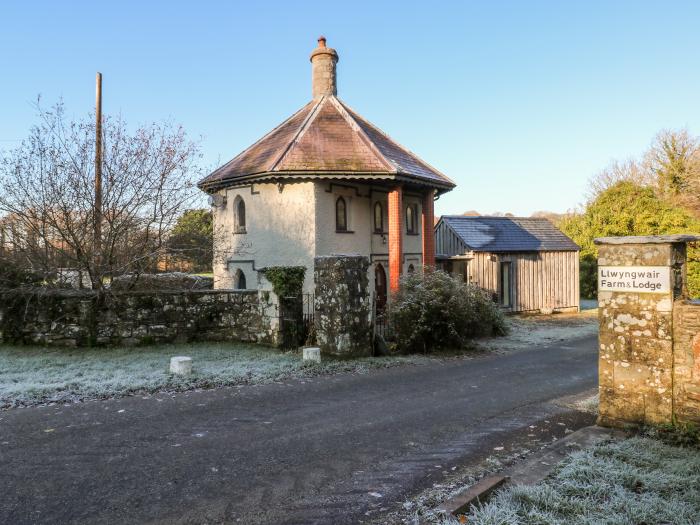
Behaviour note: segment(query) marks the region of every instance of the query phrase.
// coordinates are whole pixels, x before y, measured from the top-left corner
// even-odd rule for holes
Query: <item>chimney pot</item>
[[[337,95],[336,72],[336,64],[339,58],[337,52],[333,49],[326,46],[326,37],[321,35],[318,39],[318,47],[312,51],[310,58],[312,65],[312,97],[315,99],[327,95]]]

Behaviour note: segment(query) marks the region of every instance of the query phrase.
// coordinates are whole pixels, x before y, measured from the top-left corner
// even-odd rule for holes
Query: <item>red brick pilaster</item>
[[[435,267],[435,248],[434,225],[434,191],[430,190],[423,196],[422,211],[422,240],[423,266]]]
[[[402,214],[403,205],[402,192],[402,188],[398,186],[388,193],[388,214],[389,236],[389,276],[390,292],[398,291],[403,262],[402,232],[403,228]]]

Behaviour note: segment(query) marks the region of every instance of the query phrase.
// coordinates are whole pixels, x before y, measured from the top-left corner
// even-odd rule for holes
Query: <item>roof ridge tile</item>
[[[402,151],[410,156],[414,162],[422,165],[429,170],[440,176],[444,181],[455,185],[454,181],[453,181],[439,170],[428,163],[421,158],[411,150],[398,142],[381,129],[360,115],[360,114],[338,99],[339,102],[343,105],[356,121],[359,120],[380,134],[394,147]],[[409,172],[404,172],[399,169],[399,173],[412,174]]]
[[[343,117],[360,136],[370,149],[378,158],[383,163],[391,170],[394,170],[397,174],[399,171],[399,167],[393,162],[385,157],[370,138],[365,132],[353,116],[344,105],[337,97],[333,96],[332,101],[339,112]]]
[[[295,135],[276,160],[269,168],[267,171],[276,171],[277,166],[279,166],[285,158],[298,142],[306,131],[308,129],[319,113],[325,101],[326,97],[325,95],[319,99],[317,104],[313,107],[297,131]]]

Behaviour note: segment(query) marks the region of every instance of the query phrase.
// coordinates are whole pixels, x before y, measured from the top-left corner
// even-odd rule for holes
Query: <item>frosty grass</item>
[[[534,486],[511,486],[500,491],[486,504],[473,510],[465,522],[471,525],[552,524],[605,524],[610,525],[647,524],[663,524],[688,525],[700,523],[700,451],[696,448],[683,448],[671,446],[650,438],[635,437],[617,442],[607,442],[585,450],[573,453],[556,472],[554,476]],[[455,519],[443,523],[458,523]]]
[[[299,352],[286,352],[254,345],[230,343],[164,345],[130,348],[99,348],[61,349],[53,348],[0,346],[0,408],[52,402],[67,402],[161,391],[178,391],[219,386],[264,383],[341,372],[363,373],[370,369],[414,363],[428,362],[431,358],[419,356],[362,358],[354,360],[326,360],[321,364],[304,363]],[[186,355],[193,357],[193,374],[185,378],[171,375],[168,371],[170,358],[176,355]]]
[[[251,344],[233,343],[199,343],[132,347],[67,349],[0,345],[0,408],[52,402],[66,402],[160,391],[181,391],[197,388],[270,382],[342,372],[364,373],[370,369],[407,364],[428,363],[442,356],[398,356],[365,358],[350,360],[325,360],[320,365],[303,363],[299,352],[284,352]],[[597,319],[586,313],[577,315],[509,317],[510,334],[504,337],[480,339],[462,352],[472,356],[475,350],[506,352],[532,348],[592,334],[597,330]],[[168,374],[170,356],[187,355],[193,357],[193,374],[185,379]]]

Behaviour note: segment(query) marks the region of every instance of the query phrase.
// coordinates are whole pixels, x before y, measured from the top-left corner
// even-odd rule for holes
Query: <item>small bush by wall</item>
[[[429,352],[442,349],[463,347],[471,337],[505,334],[507,330],[503,313],[497,305],[492,301],[489,293],[473,285],[467,284],[461,279],[440,271],[426,271],[424,275],[410,274],[402,278],[400,290],[392,299],[389,309],[389,321],[396,338],[398,349],[404,352]]]
[[[272,266],[261,269],[261,272],[268,281],[272,284],[273,290],[280,298],[289,297],[295,297],[301,295],[305,276],[306,268],[302,266]]]

